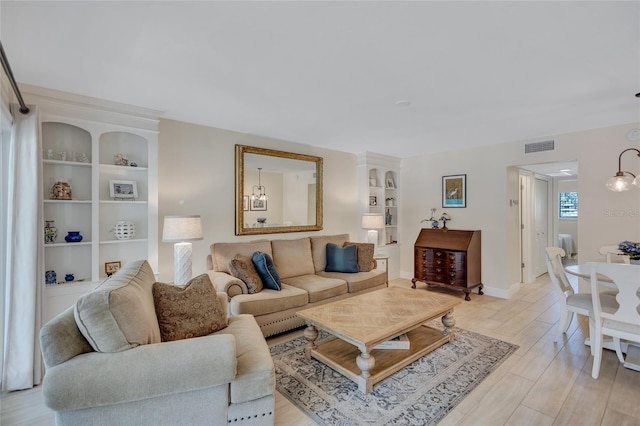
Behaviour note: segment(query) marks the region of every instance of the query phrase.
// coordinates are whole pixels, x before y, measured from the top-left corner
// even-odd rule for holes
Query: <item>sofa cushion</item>
[[[221,330],[227,326],[227,314],[219,299],[208,275],[202,274],[192,279],[183,287],[157,282],[153,284],[153,293],[156,315],[158,319],[162,341],[171,341],[203,336]]]
[[[304,290],[283,284],[280,291],[265,289],[259,293],[251,294],[245,294],[234,296],[229,303],[229,311],[232,316],[243,314],[251,314],[255,316],[263,315],[303,306],[307,304],[309,299],[308,293]]]
[[[272,259],[269,254],[257,251],[253,254],[252,259],[256,270],[262,281],[265,288],[279,291],[281,288],[281,281]]]
[[[309,303],[313,303],[324,300],[329,298],[347,293],[348,289],[347,283],[342,279],[322,277],[314,274],[295,277],[291,277],[282,281],[286,284],[303,290],[308,293]]]
[[[273,255],[273,260],[279,275],[281,279],[315,273],[311,252],[311,243],[308,237],[304,238],[291,240],[274,240],[271,242]]]
[[[338,234],[340,235],[310,237],[313,263],[315,272],[324,271],[326,266],[326,244],[331,243],[335,244],[341,248],[349,239],[349,234]]]
[[[261,331],[252,315],[239,315],[230,318],[228,327],[214,334],[230,334],[234,336],[236,344],[235,352],[237,363],[235,379],[230,384],[230,403],[235,404],[252,401],[275,393],[275,379],[274,366],[268,346]],[[212,420],[212,424],[218,423]]]
[[[360,291],[367,290],[387,283],[387,275],[385,271],[379,270],[373,270],[368,272],[360,272],[356,274],[335,272],[326,272],[322,271],[317,273],[317,275],[327,278],[341,279],[347,282],[349,293],[356,293]]]
[[[251,257],[254,252],[259,251],[272,255],[271,246],[271,242],[267,240],[258,240],[260,241],[225,243],[215,243],[211,245],[212,261],[213,270],[223,272],[230,273],[228,266],[231,259],[237,255]]]
[[[155,276],[147,261],[141,260],[126,264],[115,274],[99,285],[95,290],[80,297],[74,306],[74,315],[78,328],[95,351],[102,352],[117,352],[152,343],[160,343],[161,339],[153,301],[152,286],[155,281]]]
[[[339,247],[331,242],[326,245],[327,261],[325,269],[326,272],[333,272],[356,273],[358,272],[357,254],[357,248],[355,245],[351,245],[344,247]]]
[[[258,292],[262,290],[263,286],[262,280],[253,263],[252,258],[240,255],[236,255],[233,259],[231,259],[228,266],[231,275],[243,281],[246,285],[249,294]]]
[[[372,243],[344,242],[344,246],[351,245],[355,245],[357,248],[357,258],[358,268],[360,272],[367,272],[372,270],[375,266],[374,257],[375,245]]]

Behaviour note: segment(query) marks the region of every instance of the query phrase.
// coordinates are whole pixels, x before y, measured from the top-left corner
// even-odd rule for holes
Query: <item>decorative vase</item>
[[[57,229],[54,225],[54,220],[45,220],[44,234],[45,244],[50,244],[55,243],[57,236]]]
[[[74,274],[70,273],[65,275],[65,281],[70,282],[68,281],[73,281],[75,279]]]
[[[114,234],[116,239],[120,240],[124,240],[133,239],[135,235],[136,229],[135,224],[130,221],[120,220],[122,221],[118,221],[113,229]]]
[[[439,222],[437,220],[433,220],[431,224],[432,225],[432,229],[438,229],[439,227]]]
[[[45,282],[47,285],[56,284],[57,276],[56,277],[56,272],[53,270],[49,270],[45,272]]]
[[[81,242],[84,236],[80,235],[79,231],[69,231],[67,236],[65,236],[65,240],[69,243],[76,242]]]
[[[385,215],[385,225],[391,225],[392,223],[392,216],[389,210],[390,209],[387,209]]]

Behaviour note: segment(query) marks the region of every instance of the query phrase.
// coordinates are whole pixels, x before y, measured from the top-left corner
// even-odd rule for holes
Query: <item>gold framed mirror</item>
[[[236,195],[236,235],[250,235],[292,232],[318,231],[323,229],[323,161],[322,157],[241,145],[235,145],[236,175],[235,183]]]

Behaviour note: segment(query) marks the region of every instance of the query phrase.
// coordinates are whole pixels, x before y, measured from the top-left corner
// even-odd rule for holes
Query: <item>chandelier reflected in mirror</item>
[[[266,201],[268,198],[266,194],[266,189],[265,187],[261,185],[261,172],[262,168],[258,168],[259,178],[259,180],[258,185],[253,185],[251,199],[252,201],[257,200],[259,200]]]

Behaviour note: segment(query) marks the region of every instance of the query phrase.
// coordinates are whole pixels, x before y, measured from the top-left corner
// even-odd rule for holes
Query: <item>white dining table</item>
[[[620,343],[622,351],[626,353],[625,361],[622,366],[636,371],[640,371],[640,343],[621,341]],[[577,264],[575,265],[569,265],[564,268],[567,273],[584,279],[590,282],[591,278],[591,267],[586,264]],[[615,287],[612,279],[602,274],[598,274],[597,277],[599,283],[608,287]],[[612,339],[606,339],[603,343],[603,348],[615,351]],[[590,346],[590,340],[588,337],[585,341],[585,345]]]

